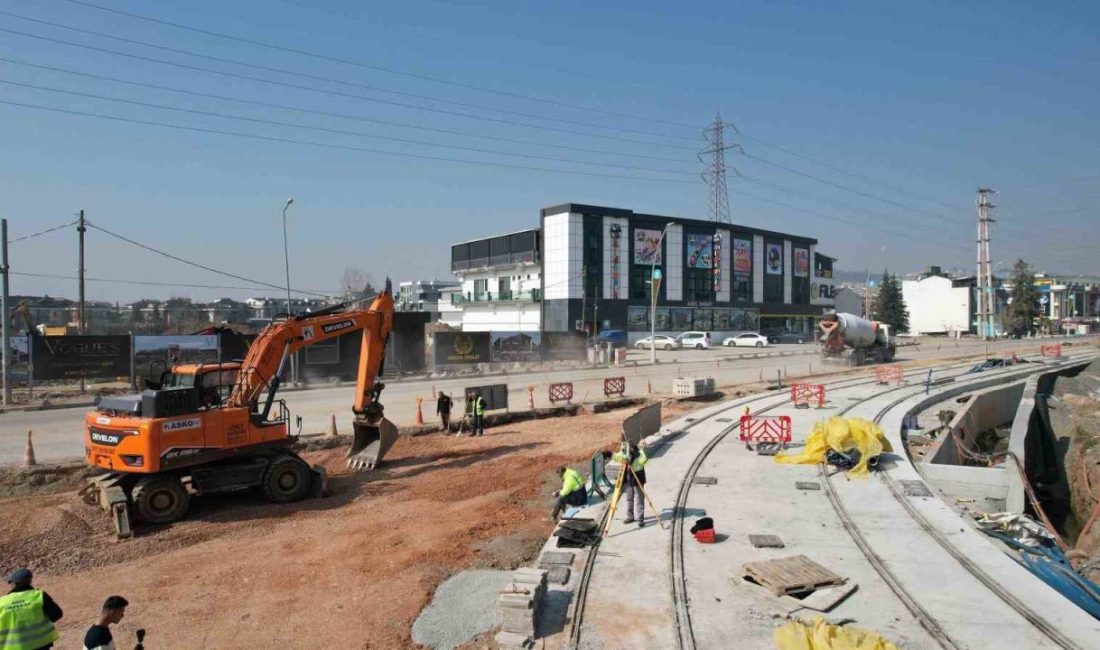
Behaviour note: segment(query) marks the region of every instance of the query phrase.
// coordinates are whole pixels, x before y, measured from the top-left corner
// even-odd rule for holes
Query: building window
[[[692,328],[699,331],[709,331],[713,329],[713,309],[693,309]]]
[[[651,295],[651,268],[647,266],[631,266],[629,281],[630,285],[630,298],[637,300],[652,300]]]
[[[725,331],[730,330],[731,314],[731,310],[727,309],[714,309],[714,320],[713,329],[719,331]]]
[[[670,308],[665,307],[663,308],[660,307],[656,309],[656,316],[655,329],[660,330],[667,331],[672,329],[672,324]]]
[[[691,329],[692,325],[692,310],[689,308],[671,308],[671,330],[685,331]]]
[[[512,296],[511,287],[511,280],[507,277],[498,278],[498,300],[511,300]]]
[[[826,278],[833,278],[832,259],[819,255],[815,255],[815,266],[814,273],[815,277]]]
[[[747,275],[735,275],[733,282],[733,297],[736,302],[752,302],[752,287],[751,276]]]
[[[629,306],[627,316],[627,326],[629,331],[648,331],[650,328],[649,313],[649,308],[640,306]]]
[[[711,269],[700,269],[688,268],[686,272],[685,285],[687,301],[702,302],[708,302],[713,301],[714,297],[713,286],[713,277]]]
[[[488,292],[488,279],[474,279],[474,300],[485,300]]]

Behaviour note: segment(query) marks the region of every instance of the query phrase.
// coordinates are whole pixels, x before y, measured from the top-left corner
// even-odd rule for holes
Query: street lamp
[[[651,273],[650,277],[651,297],[651,334],[650,338],[651,358],[651,364],[656,364],[655,320],[657,299],[661,275],[661,271],[656,268],[656,262],[661,253],[663,240],[669,227],[673,225],[673,222],[668,222],[662,230],[651,259]]]
[[[287,298],[287,316],[289,320],[291,313],[291,294],[289,268],[288,237],[287,239],[287,211],[290,206],[294,202],[294,198],[290,196],[287,200],[282,211],[284,242],[284,254],[286,278]]]

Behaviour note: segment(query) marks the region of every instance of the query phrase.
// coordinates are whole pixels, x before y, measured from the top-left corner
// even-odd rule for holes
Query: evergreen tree
[[[874,307],[876,318],[879,322],[890,325],[892,335],[901,332],[908,331],[909,327],[908,319],[909,315],[903,299],[900,284],[896,276],[884,271],[879,287]]]
[[[1033,332],[1035,320],[1039,315],[1038,302],[1038,293],[1034,285],[1034,275],[1027,263],[1020,259],[1015,262],[1011,281],[1013,285],[1010,300],[1005,316],[1005,326],[1009,333],[1015,337],[1025,336]]]

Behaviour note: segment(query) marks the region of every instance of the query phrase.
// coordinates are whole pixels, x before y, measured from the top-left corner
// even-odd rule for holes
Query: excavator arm
[[[378,380],[384,361],[385,351],[393,325],[394,304],[388,280],[387,289],[375,297],[369,309],[347,309],[341,305],[314,313],[295,316],[285,321],[271,324],[261,332],[248,351],[233,389],[226,403],[227,407],[246,407],[265,420],[268,416],[281,382],[281,376],[288,360],[297,350],[359,330],[363,333],[353,407],[355,439],[347,463],[360,469],[374,466],[392,445],[397,433],[395,425],[385,419],[379,398],[383,385]],[[266,390],[263,407],[259,401]]]

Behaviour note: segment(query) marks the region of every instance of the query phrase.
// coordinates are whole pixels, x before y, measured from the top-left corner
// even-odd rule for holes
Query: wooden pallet
[[[844,584],[847,580],[802,555],[748,563],[741,568],[743,577],[769,589],[777,596],[812,591],[824,587]]]

